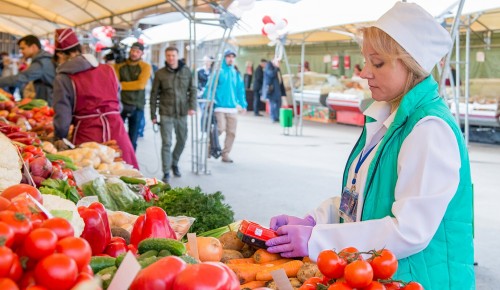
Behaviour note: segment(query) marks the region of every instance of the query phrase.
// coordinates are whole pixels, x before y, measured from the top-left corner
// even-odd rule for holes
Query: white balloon
[[[276,28],[276,30],[280,30],[284,29],[287,25],[287,22],[283,20],[285,19],[280,19],[280,20],[277,21],[279,22],[275,22]]]
[[[275,34],[276,32],[275,24],[271,23],[268,23],[264,25],[264,31],[267,32],[265,33],[269,35],[271,34]]]
[[[113,45],[111,38],[102,38],[104,39],[100,39],[100,41],[104,46],[108,47],[112,47]]]
[[[267,33],[269,34],[267,35],[270,40],[274,41],[278,39],[279,38],[279,34],[275,32],[271,33]]]

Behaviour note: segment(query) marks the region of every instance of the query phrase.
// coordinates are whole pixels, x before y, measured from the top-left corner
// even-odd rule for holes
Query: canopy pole
[[[464,128],[466,147],[469,143],[469,103],[470,91],[469,87],[470,75],[470,29],[471,22],[470,15],[467,16],[466,35],[465,60],[465,85],[464,89],[465,99],[465,113]],[[460,81],[457,74],[456,84]]]

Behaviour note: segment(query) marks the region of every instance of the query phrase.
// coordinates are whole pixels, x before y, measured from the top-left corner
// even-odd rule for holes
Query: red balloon
[[[288,22],[286,18],[281,19],[285,22],[286,22],[287,25],[288,23]]]
[[[262,33],[262,35],[267,36],[267,34],[264,29],[264,26],[261,31]]]
[[[271,18],[271,17],[267,15],[262,18],[262,22],[265,24],[272,23],[274,24],[274,22]]]

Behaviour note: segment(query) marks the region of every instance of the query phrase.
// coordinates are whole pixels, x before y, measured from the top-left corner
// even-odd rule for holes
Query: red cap
[[[59,51],[66,50],[74,47],[78,45],[79,41],[74,31],[70,28],[65,28],[63,29],[56,29],[55,36],[55,49]]]

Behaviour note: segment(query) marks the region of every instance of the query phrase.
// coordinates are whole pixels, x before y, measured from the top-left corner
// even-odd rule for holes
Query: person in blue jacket
[[[234,66],[236,55],[237,54],[233,51],[229,49],[224,52],[224,61],[223,61],[215,90],[214,103],[214,114],[216,118],[219,136],[225,131],[226,135],[222,152],[222,162],[231,163],[234,161],[229,156],[235,139],[237,126],[237,116],[238,112],[246,112],[247,105],[243,80],[241,76]]]

